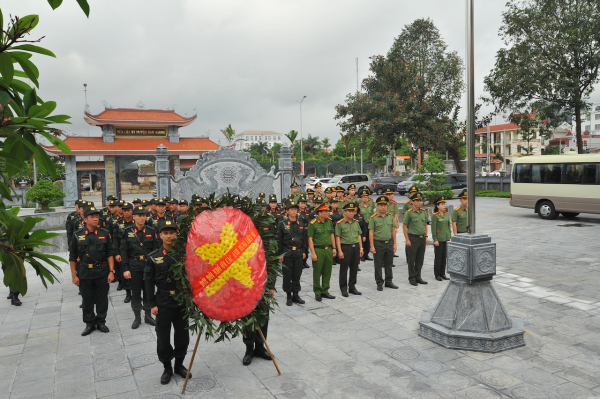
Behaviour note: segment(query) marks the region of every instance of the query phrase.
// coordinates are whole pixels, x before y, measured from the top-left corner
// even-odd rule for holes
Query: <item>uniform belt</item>
[[[343,244],[342,242],[341,246],[346,247],[351,247],[353,248],[358,245],[358,243],[352,244]]]
[[[293,247],[286,247],[290,250],[294,251],[301,250],[301,248],[296,246],[291,246]]]
[[[140,255],[139,256],[135,256],[134,255],[133,260],[145,260],[147,259],[146,255]]]
[[[457,229],[457,234],[466,233],[467,231],[468,230],[462,231],[458,231]]]
[[[86,263],[80,262],[78,263],[86,268],[91,269],[98,268],[106,264],[107,263],[94,262],[96,263]]]
[[[164,293],[168,293],[170,295],[175,295],[177,292],[174,290],[165,290],[159,289],[157,290]]]
[[[317,249],[322,249],[326,250],[331,248],[331,246],[322,246],[314,245],[314,248]]]
[[[373,241],[378,242],[386,244],[390,242],[392,240],[375,240]]]
[[[424,236],[425,235],[420,235],[408,234],[410,237],[423,238]]]

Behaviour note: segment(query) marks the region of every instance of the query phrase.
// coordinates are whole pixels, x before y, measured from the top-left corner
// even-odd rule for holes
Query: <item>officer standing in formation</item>
[[[174,273],[170,271],[170,267],[181,260],[181,255],[170,253],[178,232],[176,223],[170,220],[160,220],[157,225],[162,244],[155,250],[149,253],[149,257],[144,270],[145,291],[152,314],[156,316],[157,351],[159,360],[163,363],[164,369],[161,379],[161,384],[165,385],[169,383],[174,373],[185,379],[188,371],[183,364],[189,343],[189,321],[186,315],[186,309],[174,297],[177,293]],[[173,325],[174,335],[174,347],[170,343],[171,327]],[[172,363],[175,358],[174,369]]]
[[[320,302],[322,298],[335,299],[335,296],[329,294],[330,280],[332,272],[333,258],[336,254],[334,230],[332,221],[329,217],[329,210],[328,205],[324,204],[315,210],[319,216],[309,223],[307,232],[308,240],[308,244],[310,249],[313,267],[313,290],[315,294],[315,299]]]
[[[467,191],[465,188],[458,196],[460,200],[460,206],[454,209],[451,216],[452,225],[452,229],[454,234],[467,233],[470,231],[468,224],[468,200]]]
[[[414,286],[418,284],[428,284],[421,277],[421,270],[423,265],[426,246],[428,239],[427,225],[428,221],[428,216],[426,211],[421,209],[422,201],[422,196],[418,193],[413,195],[412,199],[413,207],[404,214],[403,227],[403,231],[407,249],[408,273],[409,283]]]
[[[397,230],[394,218],[387,210],[389,202],[388,197],[382,196],[377,199],[377,212],[369,217],[369,238],[371,251],[374,255],[375,283],[376,281],[378,291],[382,291],[384,283],[387,288],[397,289],[399,287],[393,284],[393,274],[392,270],[393,256],[397,249],[396,238],[396,234]],[[382,275],[382,266],[385,271],[385,281]]]
[[[432,237],[434,244],[434,252],[435,256],[434,265],[434,276],[437,281],[450,280],[445,274],[447,258],[447,243],[451,238],[451,227],[449,215],[447,211],[445,197],[442,196],[434,201],[435,207],[431,220]]]
[[[339,282],[342,296],[348,297],[348,292],[354,295],[362,295],[356,288],[358,267],[360,259],[363,255],[362,240],[362,232],[358,221],[353,218],[358,208],[354,202],[349,202],[344,207],[344,218],[336,223],[335,231],[336,241],[336,248],[340,248],[338,256],[340,264],[340,269]]]
[[[277,235],[277,239],[280,251],[286,251],[284,256],[280,259],[283,263],[283,291],[286,292],[287,298],[286,305],[291,307],[293,302],[300,304],[306,303],[298,296],[301,289],[300,280],[303,268],[303,259],[307,258],[308,249],[306,233],[306,225],[303,220],[297,217],[298,209],[298,204],[291,200],[286,203],[287,213],[287,217],[283,217],[278,226]]]
[[[121,264],[124,278],[129,280],[130,291],[132,299],[130,304],[134,314],[134,320],[132,324],[132,329],[137,329],[141,323],[141,310],[144,309],[145,315],[144,322],[153,326],[156,325],[155,321],[152,317],[150,311],[147,301],[147,296],[144,288],[143,275],[145,267],[148,261],[148,254],[160,246],[155,228],[146,225],[146,215],[143,206],[138,206],[133,211],[134,224],[125,228],[121,235],[120,244]]]
[[[81,335],[86,336],[96,329],[108,334],[109,330],[105,323],[108,310],[108,298],[109,284],[114,280],[114,261],[115,249],[108,230],[98,227],[100,211],[91,205],[85,209],[84,214],[85,227],[76,231],[71,238],[69,247],[70,253],[69,258],[72,280],[75,285],[79,286],[82,297],[83,321],[87,325]]]

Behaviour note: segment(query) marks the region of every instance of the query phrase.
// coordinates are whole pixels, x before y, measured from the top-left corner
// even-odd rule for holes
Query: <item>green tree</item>
[[[274,143],[270,151],[272,155],[272,160],[274,164],[275,162],[275,160],[279,158],[279,153],[281,149],[282,145],[281,143]]]
[[[313,155],[314,156],[321,148],[322,143],[319,141],[318,137],[314,137],[309,134],[307,139],[305,139],[303,143],[303,147],[304,151]]]
[[[581,127],[581,114],[589,108],[589,96],[598,80],[598,69],[600,65],[600,3],[596,0],[510,0],[507,4],[507,9],[502,15],[503,19],[499,33],[507,47],[498,50],[494,68],[484,80],[485,88],[489,95],[486,101],[493,103],[498,111],[519,115],[529,113],[529,110],[537,109],[542,120],[549,119],[549,126],[556,126],[562,121],[572,118],[575,125],[578,151],[583,154],[583,147]]]
[[[252,143],[250,147],[250,151],[255,151],[259,154],[261,155],[265,155],[269,153],[268,143],[266,142],[259,142],[257,143]]]
[[[331,145],[329,138],[324,138],[322,141],[322,147],[327,150],[328,149],[332,146]]]
[[[26,196],[27,201],[32,202],[36,202],[40,204],[40,210],[50,210],[49,205],[51,203],[63,199],[65,196],[64,192],[56,185],[48,180],[39,180],[33,187],[27,191]]]
[[[419,170],[419,175],[415,176],[414,180],[418,182],[413,185],[421,190],[424,198],[428,205],[433,205],[433,201],[440,196],[451,198],[453,194],[451,187],[444,184],[447,176],[444,172],[446,171],[446,166],[444,162],[434,154],[430,153],[427,159],[423,160],[421,167]]]
[[[39,71],[31,59],[34,54],[56,57],[51,51],[33,44],[42,40],[31,37],[32,32],[39,22],[39,16],[10,17],[5,25],[4,15],[0,9],[0,136],[4,138],[0,145],[0,161],[2,165],[0,184],[0,254],[2,263],[5,268],[3,282],[23,294],[27,294],[27,284],[25,264],[32,265],[45,287],[56,279],[51,269],[61,272],[61,268],[54,261],[67,262],[60,257],[39,252],[38,247],[52,245],[45,242],[59,234],[49,233],[42,229],[32,230],[44,218],[32,217],[18,217],[19,207],[7,210],[3,200],[11,200],[11,193],[7,182],[23,168],[27,159],[30,163],[35,159],[40,173],[47,173],[55,180],[56,168],[51,159],[37,142],[38,137],[44,137],[53,145],[69,155],[71,151],[60,138],[62,131],[52,125],[68,123],[69,116],[52,114],[56,108],[56,102],[42,100],[37,94]],[[89,15],[89,6],[86,0],[77,0],[86,15]],[[61,5],[62,0],[47,0],[54,10]]]
[[[236,132],[232,127],[230,123],[225,129],[220,129],[221,132],[225,137],[228,144],[229,145],[233,144],[236,140]]]
[[[290,150],[294,155],[296,148],[295,144],[298,133],[298,132],[294,130],[292,130],[287,134],[284,135],[287,137],[291,144],[290,145]]]

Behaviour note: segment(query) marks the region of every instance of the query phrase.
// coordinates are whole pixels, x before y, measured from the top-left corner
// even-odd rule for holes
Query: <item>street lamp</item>
[[[299,100],[294,100],[297,101],[300,105],[300,131],[301,137],[300,141],[301,151],[301,171],[300,176],[303,181],[304,175],[303,150],[303,142],[302,121],[302,104],[304,100],[307,96],[305,95]]]
[[[25,197],[26,189],[28,182],[23,180],[19,182],[22,193],[22,205],[26,204],[25,203]]]

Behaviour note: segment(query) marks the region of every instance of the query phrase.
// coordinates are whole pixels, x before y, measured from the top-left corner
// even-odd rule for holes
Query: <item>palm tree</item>
[[[221,133],[222,132],[226,139],[228,143],[228,145],[231,145],[235,140],[236,132],[232,127],[230,123],[225,129],[220,129]]]
[[[328,149],[330,146],[331,148],[331,142],[330,144],[329,138],[324,138],[322,141],[322,147],[325,147],[323,148]]]
[[[319,141],[318,137],[314,137],[309,134],[307,139],[305,139],[303,144],[304,150],[305,151],[310,153],[314,156],[320,149],[322,143]]]
[[[272,159],[273,163],[275,163],[275,159],[277,158],[282,146],[282,144],[278,143],[274,143],[271,149]]]
[[[256,143],[256,150],[259,154],[264,155],[269,153],[268,143],[266,142],[258,142],[260,143]]]
[[[285,135],[290,141],[291,142],[290,149],[293,155],[294,151],[294,146],[298,133],[297,131],[293,130],[292,130],[287,134]]]

